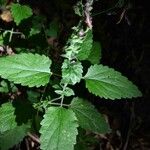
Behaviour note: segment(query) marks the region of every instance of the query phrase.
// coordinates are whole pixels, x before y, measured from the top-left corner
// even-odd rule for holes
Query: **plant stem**
[[[51,72],[53,73],[51,74],[58,77],[62,77],[62,76],[56,73]]]
[[[63,106],[64,96],[63,94],[61,97],[61,108]],[[63,89],[63,93],[65,91],[68,84],[64,84]]]
[[[10,30],[9,42],[13,41],[12,40],[13,32],[14,29],[12,28],[11,32]]]
[[[50,101],[50,105],[51,103],[52,102],[56,101],[62,98],[60,97],[53,99]]]
[[[35,136],[28,132],[27,135],[34,141],[38,143],[40,143],[40,142],[39,138]]]
[[[69,107],[71,105],[67,104],[55,103],[50,103],[51,105],[55,105],[59,106],[63,107],[61,106],[65,106]]]

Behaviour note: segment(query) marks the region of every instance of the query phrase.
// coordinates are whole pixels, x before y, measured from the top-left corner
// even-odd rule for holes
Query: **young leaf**
[[[63,95],[67,97],[74,95],[76,94],[74,92],[71,88],[67,87],[66,87],[64,91],[62,90],[55,90],[55,94],[56,93],[60,95]]]
[[[73,150],[74,145],[76,142],[77,128],[78,126],[76,117],[73,111],[71,110],[60,107],[49,107],[47,111],[42,122],[41,123],[42,126],[40,130],[41,135],[40,139],[41,143],[41,149],[44,150],[66,150]]]
[[[84,100],[80,98],[74,98],[71,103],[71,108],[75,113],[79,122],[79,125],[83,128],[87,130],[90,130],[94,132],[104,133],[109,132],[110,128],[109,130],[108,122],[107,124],[106,121],[104,117],[96,110],[92,104],[87,101]]]
[[[47,57],[43,55],[34,54],[30,53],[26,54],[27,53],[21,53],[23,54],[18,54],[10,56],[0,58],[0,66],[1,64],[0,71],[0,76],[2,76],[2,78],[9,79],[7,80],[12,81],[15,83],[21,83],[22,85],[31,87],[35,86],[37,87],[46,85],[49,81],[50,75],[51,75],[50,70],[49,68],[51,64],[51,60]]]
[[[101,46],[99,42],[93,42],[93,46],[91,50],[91,52],[88,58],[89,61],[93,64],[99,64],[101,57]]]
[[[127,98],[138,97],[142,95],[142,94],[134,84],[125,77],[121,75],[121,73],[116,71],[113,69],[106,66],[100,65],[94,65],[89,68],[87,73],[84,78],[86,82],[86,86],[90,92],[96,95],[96,96],[103,97],[106,99],[108,99],[108,98],[113,100],[116,99]]]
[[[73,85],[80,81],[82,77],[83,68],[81,63],[79,62],[71,62],[70,64],[70,61],[66,59],[63,63],[62,68],[62,83],[72,84]]]
[[[32,14],[32,9],[28,6],[24,5],[21,5],[17,3],[18,4],[13,4],[11,5],[11,9],[12,15],[14,19],[14,23],[15,21],[16,25],[19,25],[20,24],[22,20],[29,18],[31,15],[32,17],[33,12]]]
[[[0,82],[0,92],[4,93],[8,93],[9,92],[9,88],[7,83],[3,80]]]
[[[77,58],[80,60],[86,60],[88,57],[91,51],[92,46],[93,42],[93,38],[92,31],[91,29],[87,29],[87,31],[85,33],[85,37],[83,39],[79,52],[77,55]]]
[[[0,108],[0,133],[2,133],[8,130],[15,128],[17,125],[16,120],[15,122],[15,117],[14,112],[15,110],[11,103],[7,102],[9,103],[4,103]]]
[[[8,149],[13,147],[13,146],[17,144],[21,141],[22,141],[25,136],[27,135],[27,131],[29,130],[29,126],[24,124],[20,126],[17,126],[14,128],[5,132],[2,134],[0,134],[0,149],[4,150],[8,150]]]

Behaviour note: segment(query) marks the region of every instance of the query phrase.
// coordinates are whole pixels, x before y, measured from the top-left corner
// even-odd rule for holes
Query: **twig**
[[[131,114],[130,118],[129,129],[127,134],[126,141],[124,145],[122,150],[127,150],[127,148],[129,141],[132,129],[132,126],[133,120],[135,117],[134,107],[134,103],[133,101],[131,107],[130,105]]]
[[[122,0],[118,0],[118,2],[112,7],[98,13],[93,14],[92,17],[106,13],[107,13],[112,10],[115,9],[120,2]]]
[[[85,21],[87,25],[91,30],[92,28],[92,22],[91,11],[93,8],[92,9],[93,1],[94,0],[87,0],[85,6],[85,14],[86,20]]]
[[[31,139],[39,144],[40,144],[40,141],[38,137],[36,137],[30,133],[28,132],[27,134]]]
[[[30,150],[29,145],[29,143],[27,139],[25,139],[26,146],[27,150]]]
[[[11,33],[10,31],[9,42],[11,42],[13,34],[14,29],[12,27]]]

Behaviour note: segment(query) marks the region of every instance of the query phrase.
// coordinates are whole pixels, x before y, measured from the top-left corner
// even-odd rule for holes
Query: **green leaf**
[[[4,93],[8,93],[9,92],[9,88],[7,84],[3,79],[0,83],[0,92]]]
[[[58,34],[59,26],[58,22],[54,20],[54,21],[51,22],[49,26],[49,29],[46,30],[46,35],[52,37],[57,38]]]
[[[81,15],[82,17],[84,13],[83,8],[84,7],[81,1],[77,2],[77,3],[74,7],[75,14],[81,17]]]
[[[109,132],[110,129],[109,128],[108,124],[103,116],[96,110],[92,104],[87,101],[80,98],[74,98],[71,103],[71,109],[74,111],[79,122],[79,125],[83,128],[87,130],[90,130],[94,132],[104,133]]]
[[[106,66],[100,65],[94,65],[89,68],[87,73],[84,78],[86,82],[86,86],[90,92],[96,95],[97,96],[102,97],[106,99],[109,99],[107,98],[114,100],[114,99],[129,98],[142,96],[142,94],[134,84],[125,77],[121,75],[121,73],[113,69]]]
[[[0,149],[4,150],[8,150],[8,149],[13,147],[15,145],[22,141],[25,136],[26,136],[29,129],[29,125],[22,124],[24,125],[20,126],[17,126],[14,128],[10,130],[5,132],[2,134],[0,134]]]
[[[46,19],[45,20],[45,16],[37,15],[39,16],[34,16],[32,20],[32,26],[30,31],[29,36],[32,36],[38,34],[42,31],[43,25],[44,24]]]
[[[8,130],[15,128],[17,125],[15,119],[14,110],[15,112],[15,110],[11,103],[7,102],[9,103],[4,103],[0,108],[0,133],[2,133]]]
[[[38,98],[40,97],[40,93],[35,91],[30,90],[28,91],[27,92],[28,99],[32,104],[40,101],[39,100]]]
[[[76,142],[77,128],[78,126],[76,117],[73,111],[71,110],[60,107],[49,107],[44,117],[44,118],[41,123],[42,126],[40,130],[41,135],[40,139],[41,143],[41,147],[39,147],[43,150],[73,150],[74,145]]]
[[[5,57],[1,57],[0,60],[1,67],[0,68],[0,76],[2,76],[2,78],[9,79],[7,80],[12,81],[15,83],[21,83],[22,85],[31,87],[35,86],[37,87],[46,85],[49,81],[50,75],[51,75],[50,70],[49,68],[51,64],[51,60],[47,57],[43,55],[34,54],[30,53],[26,54],[27,53],[23,53],[21,54],[17,54]]]
[[[88,57],[91,51],[92,46],[93,42],[93,39],[92,30],[88,28],[86,32],[85,33],[85,37],[83,39],[79,52],[77,55],[77,58],[80,60],[86,60]]]
[[[62,95],[68,97],[76,94],[74,92],[71,88],[67,87],[66,87],[64,91],[62,90],[55,90],[55,94],[56,93],[60,95]]]
[[[14,23],[15,21],[16,25],[19,25],[20,24],[22,20],[29,18],[31,15],[32,17],[33,12],[32,14],[32,10],[29,6],[23,5],[17,4],[19,3],[15,4],[13,3],[11,6],[11,10],[13,18],[14,18]]]
[[[3,45],[4,42],[2,34],[0,32],[0,46]]]
[[[30,31],[29,36],[32,36],[40,33],[41,32],[41,28],[37,26],[33,26],[35,27],[32,27]]]
[[[62,83],[72,84],[73,85],[80,81],[82,77],[83,69],[82,64],[79,62],[73,62],[75,61],[70,62],[69,60],[65,59],[62,66]]]
[[[99,42],[94,42],[93,44],[93,48],[92,46],[91,52],[88,58],[89,61],[93,64],[99,64],[101,57],[101,46]]]

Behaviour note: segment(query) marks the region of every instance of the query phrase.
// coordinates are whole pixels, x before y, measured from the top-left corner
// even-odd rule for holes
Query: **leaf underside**
[[[41,125],[42,125],[40,131],[41,135],[40,139],[41,143],[41,147],[39,147],[43,150],[73,150],[74,145],[76,142],[77,128],[78,126],[76,117],[73,111],[71,110],[60,107],[49,107],[47,111],[45,115],[44,114],[44,119],[42,120]]]
[[[121,75],[121,73],[113,69],[106,66],[100,65],[94,65],[89,68],[87,73],[84,77],[86,84],[87,89],[93,94],[94,94],[97,96],[102,97],[106,99],[112,99],[110,100],[125,98],[130,98],[142,96],[142,94],[134,84],[125,77]]]
[[[15,83],[20,84],[24,86],[34,87],[34,86],[38,87],[46,85],[49,81],[50,75],[51,75],[50,70],[49,68],[51,64],[51,60],[47,57],[43,55],[34,54],[30,53],[26,54],[27,53],[20,53],[22,54],[17,54],[0,58],[0,66],[1,64],[0,71],[0,76],[5,79],[9,79],[7,80],[12,81]]]

